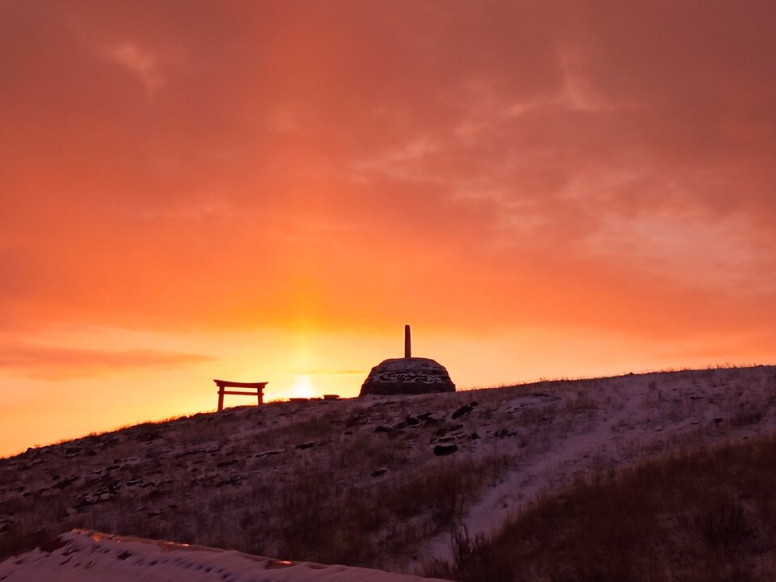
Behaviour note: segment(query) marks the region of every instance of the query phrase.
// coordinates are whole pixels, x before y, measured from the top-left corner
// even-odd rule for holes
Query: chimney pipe
[[[405,358],[411,358],[411,334],[410,325],[405,325],[404,335],[405,337]]]

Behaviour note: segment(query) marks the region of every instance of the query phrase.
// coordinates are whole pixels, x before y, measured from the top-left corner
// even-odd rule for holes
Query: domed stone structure
[[[432,359],[412,357],[411,352],[411,338],[410,325],[405,325],[405,357],[385,360],[373,368],[362,386],[360,395],[388,395],[454,392],[455,387],[445,367]]]

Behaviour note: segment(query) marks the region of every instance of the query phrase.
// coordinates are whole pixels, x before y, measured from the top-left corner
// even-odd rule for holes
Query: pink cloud
[[[769,160],[774,148],[772,12],[767,4],[708,3],[701,12],[663,2],[645,8],[632,3],[521,3],[493,1],[477,7],[458,2],[398,3],[387,10],[378,3],[268,4],[136,3],[108,8],[99,2],[4,4],[6,56],[0,93],[3,133],[2,260],[13,275],[1,284],[3,319],[94,320],[126,325],[240,326],[290,318],[294,309],[313,309],[321,319],[348,320],[355,300],[360,317],[393,317],[393,310],[427,308],[441,321],[511,325],[525,318],[505,311],[592,322],[608,320],[596,305],[608,303],[682,318],[683,294],[723,293],[708,306],[721,305],[730,291],[713,272],[699,272],[694,283],[671,277],[676,263],[702,264],[703,240],[734,224],[736,244],[723,264],[742,280],[771,278],[776,172]],[[628,233],[628,226],[685,221],[695,243],[674,247]],[[745,309],[732,303],[726,316],[743,324]],[[288,300],[298,286],[305,286],[303,308]],[[557,289],[582,289],[585,300],[567,297]],[[611,251],[603,260],[596,245],[605,239]],[[476,296],[491,308],[467,308]],[[659,283],[667,293],[649,291]]]
[[[4,345],[0,354],[0,370],[33,379],[57,380],[121,372],[122,370],[146,368],[167,368],[191,365],[212,360],[209,356],[154,350],[138,349],[110,351],[29,344]]]

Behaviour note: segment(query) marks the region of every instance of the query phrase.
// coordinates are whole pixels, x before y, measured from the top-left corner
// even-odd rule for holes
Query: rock
[[[447,392],[455,392],[455,387],[446,369],[442,365],[431,359],[411,357],[407,358],[398,358],[385,360],[373,368],[362,386],[360,396],[373,395],[416,394]]]
[[[216,487],[233,486],[239,485],[243,480],[247,479],[247,477],[240,475],[233,475],[226,479],[220,481],[215,484]]]
[[[470,413],[478,403],[474,402],[470,403],[472,404],[464,405],[452,413],[452,418],[457,419]]]
[[[329,443],[329,441],[323,440],[319,441],[311,441],[299,444],[295,448],[299,450],[306,450],[317,446],[321,446]]]
[[[446,456],[454,453],[458,451],[458,446],[453,444],[454,445],[436,445],[433,450],[433,454],[437,456]]]
[[[259,453],[254,456],[256,458],[261,458],[279,455],[280,454],[284,452],[282,449],[273,449],[275,450],[270,450]]]
[[[63,489],[68,487],[79,480],[79,476],[71,476],[64,479],[59,480],[53,485],[58,489]]]

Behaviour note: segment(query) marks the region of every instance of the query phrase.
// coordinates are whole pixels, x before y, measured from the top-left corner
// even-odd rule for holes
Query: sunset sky
[[[776,362],[776,4],[771,0],[640,1],[280,0],[0,0],[0,455],[119,426],[215,409],[215,378],[268,382],[267,399],[331,393],[354,397],[372,365],[403,354],[403,325],[413,324],[414,354],[440,360],[460,388],[670,368]],[[226,405],[251,403],[233,396]]]

